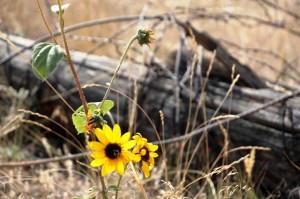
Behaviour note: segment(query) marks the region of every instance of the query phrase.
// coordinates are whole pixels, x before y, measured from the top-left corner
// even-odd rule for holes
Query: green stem
[[[102,188],[102,193],[101,191],[102,195],[102,198],[104,199],[108,199],[107,195],[107,191],[104,179],[102,175],[101,174],[102,167],[99,171],[100,180]]]
[[[73,76],[75,80],[76,84],[80,97],[82,104],[84,108],[85,113],[87,116],[88,110],[88,109],[84,94],[83,93],[79,79],[74,66],[72,62],[68,46],[64,32],[64,21],[62,15],[61,4],[60,0],[57,0],[57,1],[59,8],[59,17],[61,33],[62,37],[66,52],[66,57],[71,70]]]
[[[121,175],[120,175],[117,186],[119,188],[116,190],[116,194],[115,199],[119,198],[118,197],[118,194],[121,181],[123,176]]]
[[[121,57],[119,64],[115,71],[107,89],[102,101],[103,102],[106,100],[109,94],[111,88],[116,76],[117,76],[118,71],[119,71],[122,64],[126,56],[128,51],[133,43],[138,37],[138,35],[137,35],[133,37],[128,44],[124,52]],[[103,103],[101,103],[99,108],[101,109],[101,108],[103,104]]]

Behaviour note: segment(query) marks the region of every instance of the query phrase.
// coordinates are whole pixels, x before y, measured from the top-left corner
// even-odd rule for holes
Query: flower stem
[[[61,3],[60,0],[57,0],[57,1],[59,8],[59,17],[61,33],[62,37],[66,52],[66,55],[67,61],[69,65],[77,87],[80,97],[86,116],[88,112],[88,110],[87,103],[82,89],[81,86],[79,79],[72,61],[71,58],[68,46],[64,32],[64,21],[62,15]]]
[[[102,193],[101,191],[102,195],[102,198],[104,199],[108,199],[107,194],[107,192],[105,182],[103,176],[102,177],[101,172],[102,168],[100,168],[99,173],[100,180],[102,188]]]
[[[118,197],[118,194],[120,186],[121,181],[123,176],[121,175],[120,175],[117,186],[119,188],[116,190],[116,194],[115,199],[119,198]]]
[[[124,52],[121,57],[120,61],[115,71],[107,89],[105,94],[99,107],[100,110],[102,106],[104,101],[106,100],[108,96],[113,83],[116,76],[119,71],[122,64],[126,56],[128,51],[133,43],[138,37],[138,35],[137,35],[133,37],[128,44]],[[103,190],[102,194],[103,198],[107,198],[105,183],[103,178],[100,173],[100,181],[102,185],[102,190]],[[118,187],[121,181],[122,177],[121,176],[118,182]],[[118,189],[116,192],[116,199],[118,196]]]
[[[135,40],[138,39],[138,35],[137,35],[133,37],[128,44],[124,52],[121,57],[120,61],[117,67],[109,84],[108,89],[107,89],[99,108],[101,109],[102,106],[104,101],[106,100],[109,94],[111,88],[116,76],[119,71],[122,64],[126,56],[128,51]]]
[[[66,58],[70,67],[72,74],[75,80],[76,85],[78,90],[81,101],[86,115],[88,114],[88,108],[87,104],[82,88],[76,71],[71,58],[67,42],[64,31],[64,21],[62,15],[61,3],[60,0],[57,0],[57,2],[59,9],[59,20],[60,24],[61,34],[65,48],[66,52]],[[100,180],[102,187],[102,197],[105,199],[107,199],[106,188],[104,180],[100,172],[99,174]],[[92,133],[92,140],[95,140],[95,137]],[[86,135],[86,140],[88,140],[88,138]]]

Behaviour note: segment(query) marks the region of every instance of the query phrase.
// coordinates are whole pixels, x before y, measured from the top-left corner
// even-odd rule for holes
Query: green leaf
[[[100,109],[101,102],[92,102],[87,104],[88,108],[88,110],[93,114],[91,115],[95,115],[103,117],[110,109],[114,107],[114,102],[110,100],[105,100],[103,103],[103,104]],[[80,106],[72,115],[72,120],[75,127],[78,133],[78,134],[86,132],[85,131],[85,129],[83,127],[84,125],[87,121],[88,120],[85,113],[83,106]]]
[[[109,185],[107,189],[108,190],[119,191],[120,189],[120,187],[115,185]]]
[[[90,188],[89,187],[88,192],[93,192],[98,190],[99,189],[95,186],[94,186]]]
[[[104,104],[101,106],[101,112],[103,116],[112,108],[114,107],[114,102],[110,100],[106,100],[102,103]],[[102,104],[99,104],[99,108],[100,106]]]
[[[35,46],[35,47],[33,51],[32,60],[33,71],[36,77],[42,80],[46,79],[52,74],[63,57],[64,53],[61,47],[58,45],[53,44],[49,43],[42,43]]]
[[[84,130],[83,126],[87,120],[87,119],[83,106],[80,106],[72,115],[72,120],[75,127],[78,133],[78,134],[83,133],[85,132],[85,128]],[[88,103],[87,105],[89,110],[93,113],[97,106],[95,103]]]
[[[51,11],[59,15],[59,6],[58,5],[55,5],[51,6]],[[71,5],[69,4],[63,4],[65,5],[61,5],[62,15],[66,9]]]

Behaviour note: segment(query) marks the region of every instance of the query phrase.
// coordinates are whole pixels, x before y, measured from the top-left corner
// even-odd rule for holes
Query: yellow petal
[[[112,136],[114,140],[111,142],[115,143],[121,139],[121,130],[119,125],[117,124],[115,124],[113,128],[113,136]]]
[[[121,157],[120,155],[120,159],[123,163],[127,163],[133,158],[133,154],[127,151],[123,151]]]
[[[141,160],[141,155],[140,154],[136,154],[136,155],[131,156],[131,160],[135,162],[140,162]]]
[[[149,155],[152,157],[158,157],[158,154],[154,152],[150,152]]]
[[[97,159],[93,160],[90,164],[90,166],[95,167],[96,167],[100,166],[104,164],[106,160],[104,159]]]
[[[116,143],[114,142],[115,138],[113,138],[113,134],[112,130],[108,125],[104,124],[103,126],[103,130],[105,135],[107,138],[109,143]]]
[[[148,178],[150,175],[150,170],[148,164],[146,162],[142,161],[142,167],[141,168],[143,172],[145,177]]]
[[[148,160],[148,163],[150,163],[150,166],[151,164],[153,169],[155,163],[154,161],[154,158],[150,156]]]
[[[149,170],[151,171],[154,167],[152,164],[147,165],[149,166]]]
[[[132,151],[133,154],[135,154],[139,153],[140,149],[139,147],[135,147]]]
[[[136,145],[136,141],[135,140],[131,140],[127,142],[122,145],[122,150],[128,150],[132,148]]]
[[[156,151],[158,149],[158,145],[155,145],[151,143],[148,143],[148,146],[147,146],[150,152],[151,151]]]
[[[120,140],[121,145],[122,144],[127,142],[130,138],[130,133],[128,132],[123,135],[122,136]]]
[[[142,137],[140,133],[136,133],[133,137],[134,140],[136,140],[137,144],[138,145],[142,148],[145,144],[147,141],[147,140]]]
[[[90,141],[92,142],[88,142],[88,146],[92,149],[96,151],[99,150],[104,150],[105,147],[102,143],[94,141]]]
[[[90,156],[95,159],[100,159],[107,158],[105,152],[106,151],[94,151]]]
[[[101,172],[101,175],[104,176],[113,171],[117,168],[116,167],[113,161],[112,161],[108,159],[106,163],[104,164],[103,164]]]
[[[122,162],[123,161],[118,161],[117,164],[117,170],[120,175],[123,175],[124,173],[124,166]]]
[[[142,137],[141,133],[137,132],[133,137],[140,137],[141,138]]]
[[[99,128],[96,128],[94,132],[96,135],[98,140],[105,145],[107,145],[109,142],[106,135],[105,135],[104,131]]]

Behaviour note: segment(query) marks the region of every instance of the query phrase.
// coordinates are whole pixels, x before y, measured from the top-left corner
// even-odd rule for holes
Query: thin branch
[[[248,21],[251,22],[255,22],[258,24],[260,24],[268,26],[279,29],[285,30],[291,34],[300,37],[300,32],[291,28],[291,27],[286,26],[284,22],[282,21],[278,21],[274,22],[266,20],[262,18],[255,16],[248,15],[242,14],[238,14],[220,13],[215,13],[211,14],[200,12],[202,13],[195,13],[198,12],[193,10],[194,14],[190,17],[190,21],[197,19],[207,19],[218,20],[228,22],[228,19],[223,16],[228,15],[229,15],[231,21],[235,20],[236,21],[240,22],[241,24],[245,26],[252,27],[254,24],[244,23]],[[257,26],[255,23],[255,28]]]
[[[138,15],[134,16],[116,17],[110,18],[93,20],[76,24],[68,27],[64,28],[64,33],[66,33],[85,28],[102,24],[105,24],[119,22],[123,22],[136,20],[140,19]],[[0,65],[4,64],[20,54],[26,50],[31,48],[37,44],[48,40],[51,39],[51,35],[44,35],[36,40],[31,44],[22,48],[21,50],[15,52],[4,58],[0,60]],[[165,14],[160,14],[162,15],[146,16],[144,18],[145,20],[164,19]],[[57,31],[53,33],[54,37],[60,36],[61,35],[61,31]]]
[[[66,40],[64,28],[64,21],[62,15],[63,14],[62,11],[60,0],[57,0],[57,2],[59,6],[59,18],[61,33],[63,34],[61,34],[63,41],[66,53],[66,55],[67,61],[69,65],[73,76],[75,80],[76,84],[79,94],[86,116],[88,113],[88,109],[86,100],[82,89],[81,86],[77,73],[73,64],[69,50],[67,41]]]
[[[282,11],[284,13],[289,15],[297,20],[299,20],[300,18],[300,16],[295,13],[294,13],[279,6],[267,0],[259,0],[262,2],[271,7],[272,7],[276,10]]]
[[[221,43],[225,43],[225,45],[229,45],[233,47],[246,52],[259,53],[273,57],[273,58],[278,60],[282,60],[284,63],[288,68],[294,70],[292,71],[296,73],[296,75],[300,76],[300,73],[296,67],[297,66],[292,65],[285,57],[280,55],[277,53],[270,50],[261,49],[257,48],[245,48],[235,43],[225,39],[220,38],[222,39],[219,40],[223,42]],[[276,70],[273,66],[272,70]],[[292,74],[288,74],[289,76]]]
[[[47,158],[35,160],[28,161],[12,162],[1,162],[0,164],[0,168],[11,167],[24,167],[29,166],[42,164],[46,164],[52,162],[58,162],[66,160],[75,159],[76,159],[88,156],[91,153],[89,152],[84,152],[86,153],[71,154],[59,157]]]
[[[215,122],[211,124],[195,130],[188,134],[172,138],[166,140],[153,142],[155,144],[163,144],[172,143],[188,139],[196,135],[203,133],[203,132],[214,128],[220,125],[221,124],[225,124],[225,123],[234,121],[240,118],[242,118],[257,112],[261,110],[265,109],[275,104],[286,100],[290,98],[292,98],[300,94],[300,89],[298,90],[297,90],[288,94],[285,94],[278,98],[270,101],[260,106],[241,113],[237,115],[239,117],[232,117],[225,119],[218,121],[220,122]]]
[[[47,29],[47,30],[49,33],[52,39],[55,44],[58,44],[52,32],[53,31],[51,31],[46,19],[45,18],[43,11],[40,4],[39,0],[36,0],[37,2],[38,7],[42,18],[45,25]]]

